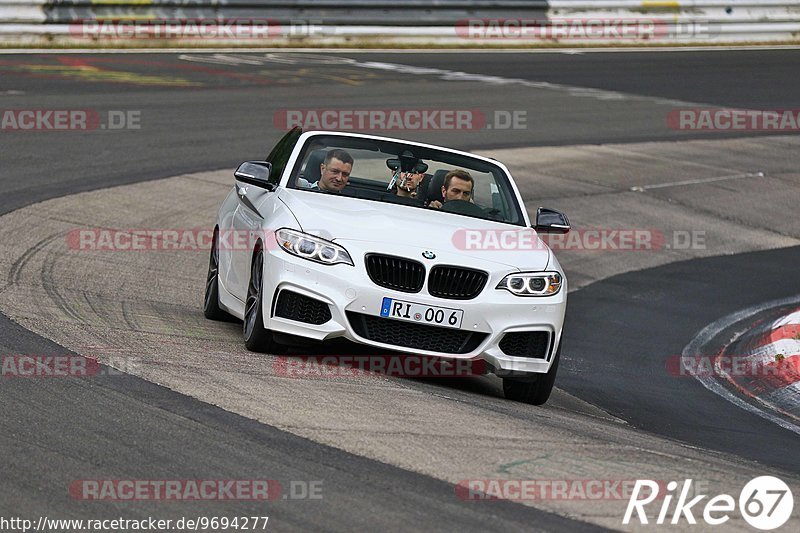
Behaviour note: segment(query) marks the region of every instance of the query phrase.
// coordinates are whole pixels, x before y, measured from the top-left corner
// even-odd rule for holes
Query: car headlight
[[[540,272],[536,273],[517,273],[508,275],[497,285],[496,289],[504,289],[518,296],[549,296],[558,293],[562,284],[562,275],[556,272]]]
[[[341,246],[326,240],[309,234],[294,230],[283,228],[276,231],[276,237],[279,247],[291,254],[296,256],[323,264],[330,265],[343,263],[355,266],[348,252]]]

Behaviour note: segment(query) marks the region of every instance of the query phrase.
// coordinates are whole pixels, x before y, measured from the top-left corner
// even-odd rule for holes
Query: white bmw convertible
[[[204,311],[206,318],[220,320],[233,317],[243,320],[244,343],[251,351],[279,353],[289,345],[341,338],[386,351],[438,358],[480,361],[502,379],[506,398],[543,405],[551,394],[558,366],[567,296],[567,278],[551,250],[540,239],[538,233],[570,231],[566,215],[540,207],[532,224],[510,172],[498,161],[447,148],[363,134],[304,131],[296,129],[286,133],[264,161],[245,161],[235,173],[235,185],[221,206],[216,223],[206,286]]]

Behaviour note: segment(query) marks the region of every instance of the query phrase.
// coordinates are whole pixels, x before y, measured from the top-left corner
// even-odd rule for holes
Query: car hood
[[[301,191],[282,190],[279,197],[291,211],[304,231],[341,244],[354,243],[359,249],[386,253],[394,250],[399,256],[409,252],[415,256],[430,250],[443,260],[463,259],[462,264],[490,262],[523,270],[546,270],[550,259],[550,251],[531,228],[484,220],[448,213],[354,198]]]

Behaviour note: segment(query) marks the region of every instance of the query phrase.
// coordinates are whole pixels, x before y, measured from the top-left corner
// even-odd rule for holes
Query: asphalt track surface
[[[273,124],[275,113],[285,109],[366,108],[380,109],[388,103],[399,108],[480,109],[486,111],[526,111],[527,127],[521,130],[429,131],[413,135],[421,140],[469,149],[516,146],[562,145],[704,138],[735,135],[674,131],[666,127],[666,113],[684,103],[764,109],[793,108],[794,78],[800,57],[795,49],[764,52],[712,52],[567,54],[330,54],[359,61],[387,62],[550,83],[644,96],[638,100],[614,98],[614,94],[587,92],[585,97],[565,99],[565,91],[540,92],[534,98],[529,87],[516,85],[480,87],[469,84],[461,91],[431,75],[419,76],[342,64],[293,62],[286,53],[254,64],[234,65],[176,59],[176,54],[116,55],[0,55],[0,91],[4,108],[131,110],[140,112],[143,127],[140,131],[92,132],[55,136],[50,132],[28,132],[3,138],[3,212],[38,201],[80,191],[201,170],[234,167],[244,154],[261,155],[281,136]],[[664,100],[663,105],[651,106],[653,100]],[[52,174],[55,167],[60,173],[56,180]]]
[[[800,292],[800,273],[792,267],[800,257],[800,248],[794,247],[754,253],[715,257],[669,264],[664,266],[620,275],[586,287],[575,294],[566,323],[567,341],[573,356],[563,367],[567,370],[558,385],[645,430],[747,457],[796,472],[800,469],[800,457],[787,451],[798,445],[799,436],[759,417],[740,410],[720,397],[711,395],[692,378],[675,376],[666,371],[669,358],[679,356],[686,343],[703,327],[720,317],[751,306]],[[757,278],[759,282],[759,291],[738,290]],[[717,353],[713,344],[703,354],[711,356]],[[617,297],[622,291],[629,297],[625,301]],[[608,394],[623,389],[627,394]]]
[[[263,155],[279,135],[272,118],[293,97],[293,108],[339,107],[355,99],[361,107],[411,107],[422,98],[428,107],[502,109],[524,109],[537,126],[515,131],[422,132],[422,139],[462,148],[562,145],[688,139],[694,135],[665,128],[664,115],[682,102],[754,108],[792,108],[799,51],[566,54],[333,54],[340,57],[460,71],[600,90],[576,102],[567,89],[555,89],[535,102],[526,99],[528,87],[509,84],[500,92],[469,84],[460,92],[433,76],[417,81],[414,95],[404,85],[407,75],[349,65],[307,65],[269,60],[260,65],[223,65],[180,60],[174,55],[76,56],[0,56],[0,108],[139,110],[142,117],[142,130],[111,132],[2,132],[0,213],[74,193],[212,168],[232,168],[243,159]],[[89,382],[77,379],[53,381],[4,380],[0,389],[4,413],[0,418],[4,456],[0,494],[3,515],[53,515],[79,517],[212,514],[215,503],[180,507],[137,503],[103,508],[68,498],[64,489],[72,479],[142,477],[159,465],[164,477],[324,479],[326,488],[324,501],[277,502],[268,513],[286,529],[526,529],[572,530],[581,524],[516,503],[494,503],[488,509],[457,501],[450,484],[305,440],[128,375]],[[797,271],[798,247],[671,264],[609,278],[571,294],[566,341],[572,356],[566,359],[557,385],[646,431],[799,474],[796,436],[707,393],[698,383],[670,378],[663,373],[664,357],[677,355],[699,329],[721,316],[756,303],[800,292]],[[0,316],[0,351],[5,354],[36,354],[64,350]],[[454,385],[449,393],[475,404],[482,402],[480,386]],[[255,504],[218,504],[217,510],[228,515],[260,510]],[[755,276],[764,283],[747,284]]]

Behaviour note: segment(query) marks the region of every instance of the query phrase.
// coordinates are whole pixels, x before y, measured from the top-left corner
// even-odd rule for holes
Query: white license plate
[[[382,303],[380,316],[398,320],[428,324],[457,329],[461,327],[463,316],[463,310],[433,306],[404,301],[386,297],[384,297]]]

